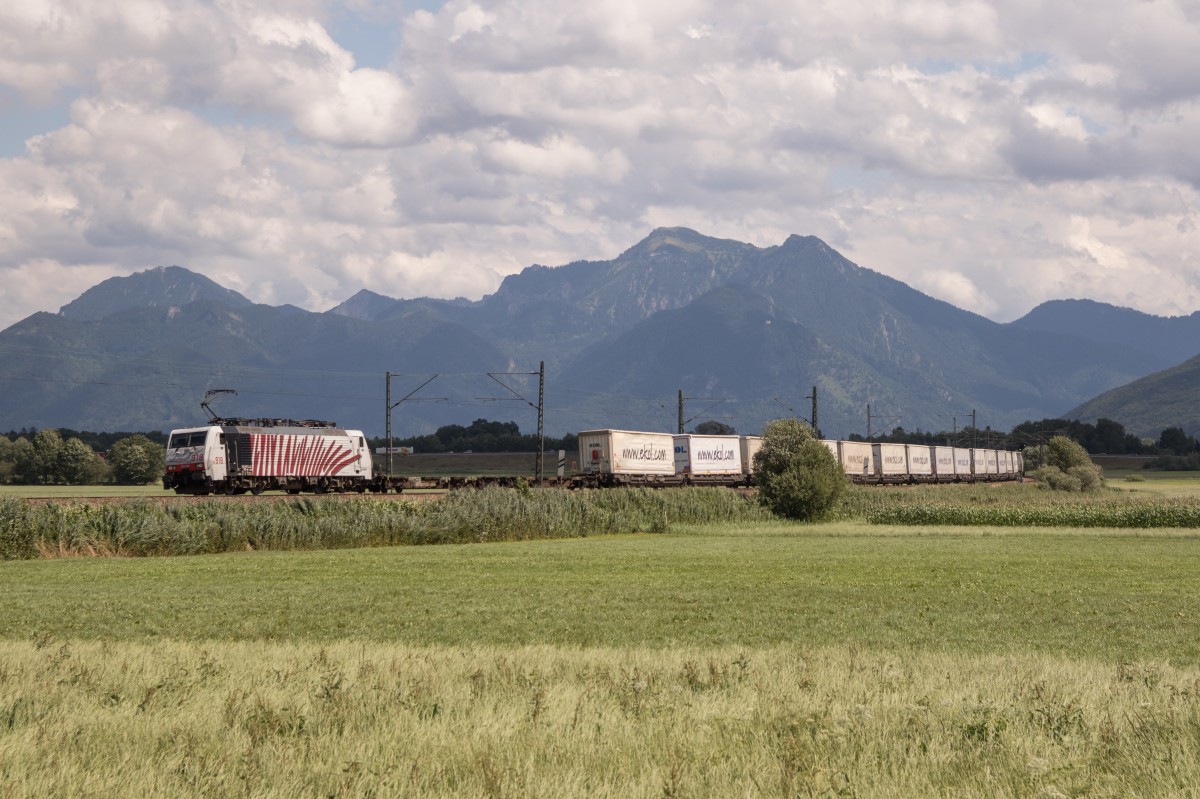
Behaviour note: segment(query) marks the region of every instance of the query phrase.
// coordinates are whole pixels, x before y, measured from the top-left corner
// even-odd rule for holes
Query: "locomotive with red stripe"
[[[163,486],[182,494],[223,494],[260,493],[265,490],[284,490],[290,493],[365,491],[373,488],[371,455],[362,431],[338,428],[334,423],[312,420],[271,419],[231,419],[213,418],[209,426],[172,430],[168,442]]]

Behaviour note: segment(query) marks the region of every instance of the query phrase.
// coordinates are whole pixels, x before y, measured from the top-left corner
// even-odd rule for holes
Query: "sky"
[[[612,259],[660,226],[686,226],[708,235],[772,247],[793,234],[818,236],[855,262],[997,321],[1010,321],[1049,299],[1089,298],[1164,316],[1200,311],[1200,0],[906,0],[590,1],[158,0],[24,0],[0,5],[0,330],[37,311],[54,311],[102,280],[162,265],[183,265],[259,302],[324,311],[365,288],[387,296],[481,297],[526,265]]]

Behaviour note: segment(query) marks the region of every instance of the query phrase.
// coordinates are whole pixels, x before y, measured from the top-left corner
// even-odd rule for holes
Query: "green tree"
[[[13,449],[14,445],[13,441],[6,436],[0,434],[0,484],[6,484],[11,482],[14,470],[14,461],[15,457]]]
[[[1158,445],[1160,449],[1176,455],[1184,455],[1196,450],[1196,441],[1178,426],[1165,428],[1160,435]]]
[[[32,442],[27,438],[23,436],[16,439],[13,443],[12,449],[13,469],[12,478],[14,482],[21,484],[32,484],[36,481],[37,468],[35,452]]]
[[[1032,471],[1031,475],[1042,487],[1054,490],[1079,491],[1099,491],[1104,485],[1101,468],[1093,464],[1084,447],[1066,436],[1059,435],[1051,438],[1045,446],[1040,459],[1040,467]]]
[[[93,450],[78,438],[71,438],[64,442],[57,454],[54,471],[56,482],[67,485],[80,485],[91,481],[96,473],[96,462],[100,460]]]
[[[57,430],[48,428],[40,430],[35,434],[32,442],[34,450],[34,471],[32,483],[39,484],[56,484],[61,482],[58,472],[59,457],[64,445],[63,439]]]
[[[165,468],[165,448],[140,433],[115,442],[109,452],[109,459],[116,481],[121,484],[130,485],[145,485],[161,479]]]
[[[814,438],[808,426],[794,419],[777,419],[764,426],[762,447],[754,458],[755,478],[759,500],[776,515],[799,520],[816,520],[828,513],[846,488],[847,480],[840,465],[827,447]]]
[[[702,435],[732,435],[736,434],[736,428],[717,420],[707,420],[696,425],[693,432]]]

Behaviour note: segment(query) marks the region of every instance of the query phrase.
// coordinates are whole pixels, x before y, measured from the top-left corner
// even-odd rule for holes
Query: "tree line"
[[[49,485],[85,485],[108,484],[143,485],[161,480],[165,462],[165,447],[150,436],[159,434],[79,434],[64,436],[63,431],[48,428],[34,431],[23,430],[0,435],[0,484]],[[106,443],[108,448],[97,452],[93,443]]]
[[[536,452],[540,443],[536,434],[522,434],[516,422],[491,421],[480,418],[467,425],[450,424],[437,428],[434,433],[393,440],[392,445],[399,447],[411,447],[418,453],[479,452]],[[577,447],[577,435],[568,434],[560,438],[547,436],[544,443],[546,450],[573,449]],[[371,446],[386,446],[389,442],[382,438],[370,438]]]
[[[1039,421],[1025,421],[1008,432],[993,429],[965,427],[952,431],[929,432],[920,430],[910,431],[898,426],[890,432],[874,435],[869,439],[854,433],[849,440],[862,441],[1016,449],[1025,446],[1043,445],[1056,436],[1062,436],[1076,442],[1090,454],[1164,456],[1185,456],[1200,452],[1197,440],[1179,427],[1167,427],[1157,439],[1144,439],[1126,431],[1122,424],[1113,420],[1101,418],[1094,424],[1077,420],[1047,418]]]

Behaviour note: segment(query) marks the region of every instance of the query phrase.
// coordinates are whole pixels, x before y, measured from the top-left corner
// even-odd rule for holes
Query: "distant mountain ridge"
[[[1120,344],[1145,352],[1149,361],[1166,365],[1180,363],[1200,353],[1200,311],[1181,317],[1161,317],[1131,309],[1088,300],[1050,300],[1036,307],[1025,316],[1009,324],[1026,330],[1047,332],[1084,338],[1100,343]]]
[[[192,302],[203,301],[219,302],[234,308],[248,307],[254,303],[237,292],[224,288],[208,278],[178,266],[160,266],[125,277],[111,278],[86,291],[78,298],[60,309],[61,316],[80,321],[97,321],[125,310],[147,307],[181,307]]]
[[[1106,418],[1118,420],[1131,432],[1142,437],[1157,438],[1166,427],[1180,427],[1192,437],[1200,434],[1200,362],[1199,355],[1181,364],[1146,376],[1106,392],[1068,411],[1063,418],[1087,420]]]
[[[207,387],[237,387],[237,414],[323,417],[382,433],[385,372],[400,374],[392,396],[396,433],[426,433],[441,424],[482,417],[517,420],[525,431],[533,427],[530,409],[487,373],[528,373],[546,361],[546,425],[555,434],[594,426],[673,430],[679,390],[689,399],[684,413],[716,415],[745,432],[754,432],[769,418],[808,411],[806,398],[817,385],[822,429],[831,436],[865,431],[868,403],[878,425],[947,430],[975,410],[981,424],[1003,429],[1025,420],[1058,415],[1096,395],[1171,364],[1183,345],[1158,331],[1190,330],[1191,318],[1130,317],[1129,341],[1102,339],[1082,321],[1109,312],[1103,304],[1049,303],[1005,326],[918,292],[903,283],[852,263],[815,236],[793,236],[771,248],[712,238],[685,228],[659,228],[612,260],[528,267],[481,300],[393,299],[365,289],[325,313],[261,306],[181,267],[164,267],[106,281],[54,314],[36,314],[0,333],[0,377],[11,390],[0,397],[0,427],[66,426],[78,429],[150,429],[196,422],[198,400]],[[432,374],[442,375],[427,390],[405,397]],[[537,393],[526,374],[517,394]]]

